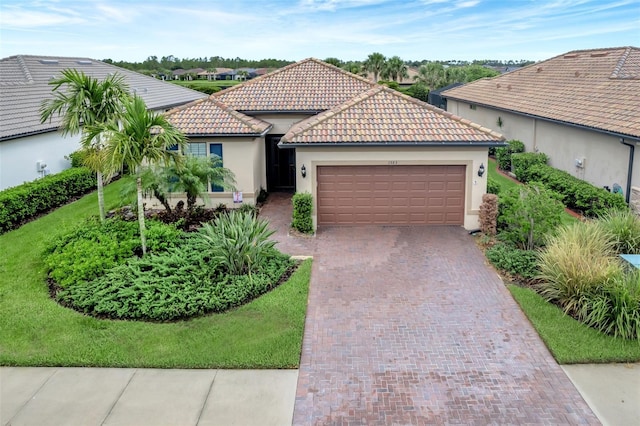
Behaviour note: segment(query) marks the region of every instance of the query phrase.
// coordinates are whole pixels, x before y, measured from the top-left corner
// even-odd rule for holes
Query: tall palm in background
[[[393,81],[400,82],[403,78],[407,78],[408,74],[407,67],[402,59],[398,56],[393,56],[386,61],[385,67],[382,73],[383,78],[391,79]]]
[[[97,125],[112,120],[116,120],[123,110],[123,104],[129,97],[128,89],[123,76],[116,74],[110,75],[101,81],[74,69],[66,69],[61,72],[61,76],[49,82],[53,87],[53,98],[43,100],[40,111],[42,123],[52,118],[55,113],[63,118],[60,126],[63,135],[74,135],[82,132],[82,126]],[[101,220],[105,220],[105,213],[103,187],[104,166],[105,162],[101,135],[97,133],[91,138],[82,138],[82,147],[86,154],[83,158],[83,164],[96,173],[97,183],[99,212]]]
[[[90,139],[102,134],[106,141],[105,149],[106,169],[110,171],[120,171],[127,168],[136,178],[138,217],[143,254],[146,254],[146,231],[143,198],[143,189],[142,180],[143,164],[152,166],[158,164],[163,164],[167,166],[172,162],[182,162],[181,152],[186,148],[187,142],[185,136],[171,124],[167,120],[165,116],[149,111],[141,98],[135,96],[124,104],[124,110],[118,121],[112,120],[92,126],[86,126],[85,138]],[[178,151],[169,150],[169,148],[178,145]]]
[[[429,88],[429,90],[434,90],[446,85],[445,67],[441,64],[436,62],[430,62],[419,67],[418,74],[414,78],[417,84],[422,84]]]
[[[375,83],[377,83],[380,75],[383,71],[385,67],[386,59],[384,55],[378,52],[374,52],[368,56],[363,65],[365,71],[373,73]]]

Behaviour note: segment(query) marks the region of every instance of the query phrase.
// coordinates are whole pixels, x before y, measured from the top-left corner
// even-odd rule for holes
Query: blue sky
[[[374,0],[206,0],[127,0],[120,1],[96,0],[3,0],[0,4],[0,57],[21,54],[77,56],[104,59],[142,61],[152,54],[159,57],[171,55],[181,58],[220,56],[250,59],[273,58],[290,60],[335,57],[345,60],[363,60],[371,52],[380,52],[387,56],[397,55],[406,60],[545,59],[571,50],[632,45],[640,47],[640,0],[412,0],[396,1]]]

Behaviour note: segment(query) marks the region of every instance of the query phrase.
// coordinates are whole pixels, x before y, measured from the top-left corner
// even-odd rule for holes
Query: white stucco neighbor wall
[[[464,228],[470,230],[479,228],[479,208],[482,201],[482,196],[486,191],[486,174],[482,177],[478,177],[477,171],[482,163],[486,168],[488,149],[484,147],[471,148],[461,147],[443,148],[425,147],[298,147],[296,154],[296,192],[308,192],[313,195],[314,203],[313,221],[315,229],[317,225],[317,185],[316,170],[318,166],[333,165],[387,165],[391,164],[402,165],[466,165],[465,200],[465,207]],[[303,178],[300,171],[303,163],[307,171],[307,177]]]
[[[0,142],[0,190],[19,185],[25,182],[32,181],[44,175],[37,171],[36,162],[41,161],[47,164],[46,169],[49,173],[58,173],[70,167],[70,162],[63,157],[80,148],[80,135],[63,137],[60,132],[54,131]]]
[[[467,103],[452,100],[448,100],[447,108],[450,112],[502,133],[507,140],[516,139],[524,142],[527,152],[543,152],[550,157],[549,165],[567,172],[574,176],[589,182],[599,187],[608,186],[612,188],[616,182],[626,192],[629,152],[630,148],[620,143],[620,138],[589,130],[524,116],[479,106],[472,110]],[[634,160],[634,169],[632,179],[632,186],[640,187],[640,161],[636,153]],[[576,160],[583,161],[583,167],[576,167]],[[497,127],[498,116],[502,120],[502,128]]]
[[[261,115],[256,115],[255,117],[272,124],[273,126],[269,132],[269,134],[276,135],[284,135],[295,124],[310,117],[310,115],[306,114],[263,114]]]

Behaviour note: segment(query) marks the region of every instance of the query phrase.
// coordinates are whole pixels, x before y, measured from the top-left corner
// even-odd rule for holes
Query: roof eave
[[[291,142],[281,142],[277,143],[279,148],[314,147],[353,147],[372,146],[377,147],[381,146],[392,147],[413,147],[417,146],[434,147],[499,147],[509,145],[503,141],[448,141],[444,142],[428,141],[404,142],[383,141],[375,142],[311,142],[307,143]]]
[[[273,125],[269,125],[265,130],[259,133],[192,133],[182,132],[188,137],[251,137],[255,138],[259,137],[263,137],[272,129]]]
[[[453,96],[447,96],[442,94],[443,97],[454,100],[476,105],[483,107],[515,114],[527,117],[541,120],[553,123],[565,125],[578,128],[585,130],[592,131],[612,136],[632,139],[640,142],[640,135],[634,135],[611,131],[605,129],[593,127],[551,118],[523,112],[516,110],[494,106],[487,104],[467,99],[460,98]]]
[[[326,111],[322,109],[317,110],[235,110],[246,115],[253,116],[253,115],[276,114],[295,114],[312,115],[316,115],[324,111]]]

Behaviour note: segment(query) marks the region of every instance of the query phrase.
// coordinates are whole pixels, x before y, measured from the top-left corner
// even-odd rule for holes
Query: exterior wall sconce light
[[[482,162],[478,170],[478,176],[481,177],[483,176],[485,172],[485,168],[483,163]]]
[[[306,178],[307,172],[305,165],[303,164],[301,168],[301,174],[303,178]]]

